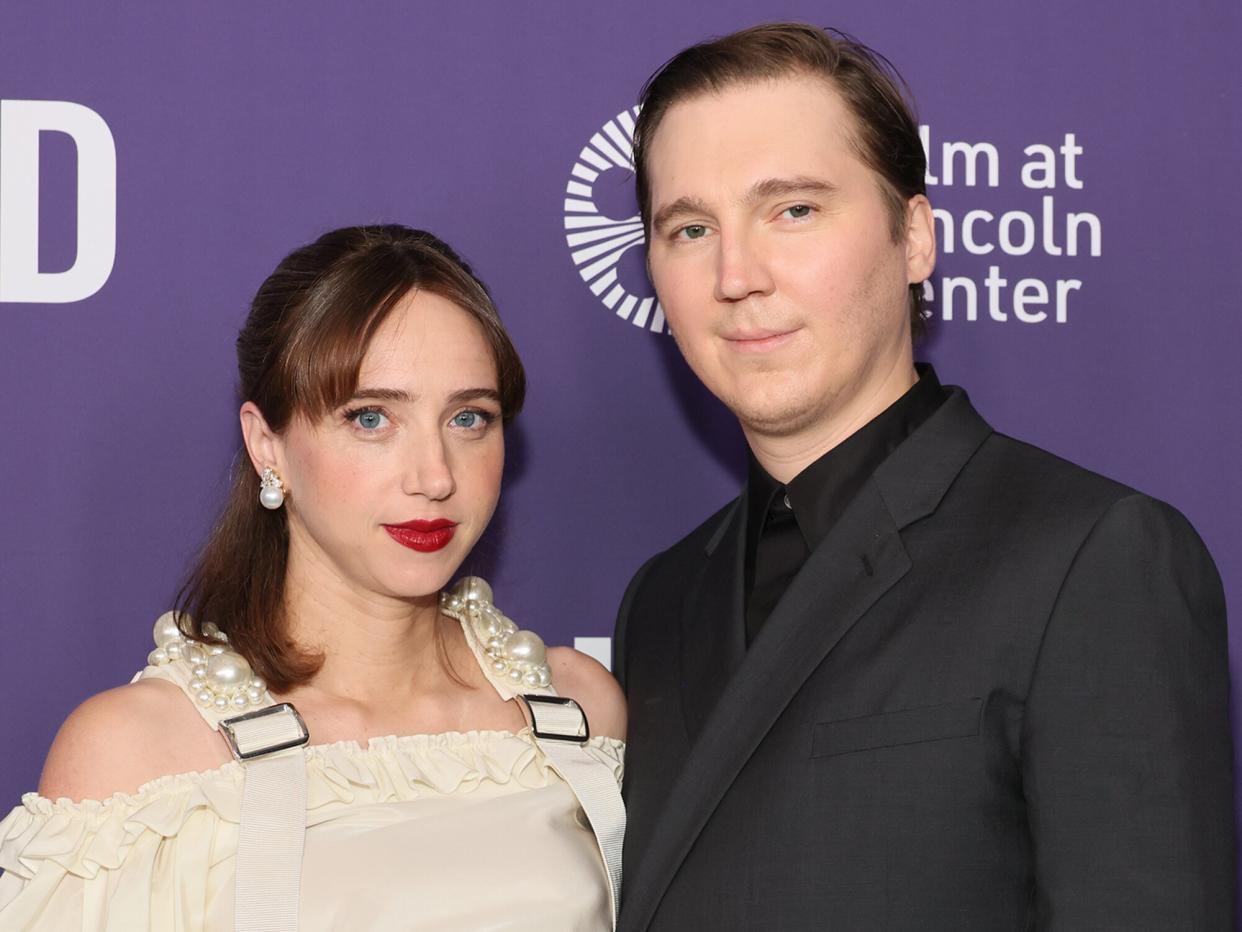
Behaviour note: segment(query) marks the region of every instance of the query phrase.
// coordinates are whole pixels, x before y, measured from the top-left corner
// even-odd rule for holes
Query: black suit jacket
[[[1234,826],[1225,611],[1219,577],[1199,538],[1180,514],[1163,504],[990,429],[956,388],[940,409],[883,463],[791,584],[748,652],[743,641],[744,496],[639,570],[618,616],[614,663],[631,704],[625,788],[629,813],[621,930],[953,930],[1233,930]]]

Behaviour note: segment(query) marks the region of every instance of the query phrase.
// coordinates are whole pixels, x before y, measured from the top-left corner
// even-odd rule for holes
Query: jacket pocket
[[[814,728],[811,757],[828,757],[866,750],[979,735],[983,702],[982,698],[971,698],[937,705],[899,710],[843,720],[817,723]]]

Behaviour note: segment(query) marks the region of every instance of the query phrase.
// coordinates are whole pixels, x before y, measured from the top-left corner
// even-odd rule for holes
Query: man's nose
[[[716,300],[724,302],[739,301],[755,294],[766,294],[772,292],[773,282],[759,245],[752,236],[744,232],[721,232],[715,290]]]

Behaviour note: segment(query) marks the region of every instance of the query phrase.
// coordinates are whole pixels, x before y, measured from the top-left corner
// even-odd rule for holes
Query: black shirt
[[[930,365],[917,365],[919,380],[903,396],[860,429],[808,466],[784,486],[768,474],[751,453],[749,459],[745,597],[746,644],[750,644],[813,549],[825,538],[873,471],[940,406],[946,395]]]

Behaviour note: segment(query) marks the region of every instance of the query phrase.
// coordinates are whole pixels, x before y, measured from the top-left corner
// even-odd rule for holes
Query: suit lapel
[[[745,652],[743,614],[746,506],[748,492],[744,491],[707,546],[706,560],[697,578],[691,585],[682,611],[681,666],[682,673],[681,692],[688,736],[693,745],[726,685],[742,663]]]
[[[644,929],[669,883],[706,822],[743,765],[803,683],[842,636],[875,601],[907,571],[909,564],[891,519],[875,487],[869,484],[843,517],[840,525],[808,560],[776,607],[709,715],[687,761],[665,804],[663,825],[642,859],[627,879],[626,928]],[[833,606],[828,619],[816,624],[803,623],[816,606]],[[696,644],[686,644],[683,649],[695,650]]]
[[[645,929],[681,864],[729,786],[802,685],[851,627],[909,570],[910,562],[900,538],[900,529],[934,511],[958,473],[990,431],[960,389],[953,389],[942,407],[879,468],[791,584],[729,682],[722,682],[716,702],[705,711],[698,739],[665,804],[663,822],[639,864],[629,867],[622,930]],[[712,667],[689,659],[696,649],[720,657],[716,648],[702,640],[720,629],[710,621],[717,610],[741,638],[741,592],[733,593],[742,569],[736,552],[716,556],[738,545],[744,533],[744,511],[735,510],[731,524],[724,529],[687,604],[683,651],[696,676],[707,676]],[[724,575],[732,564],[733,577]]]

